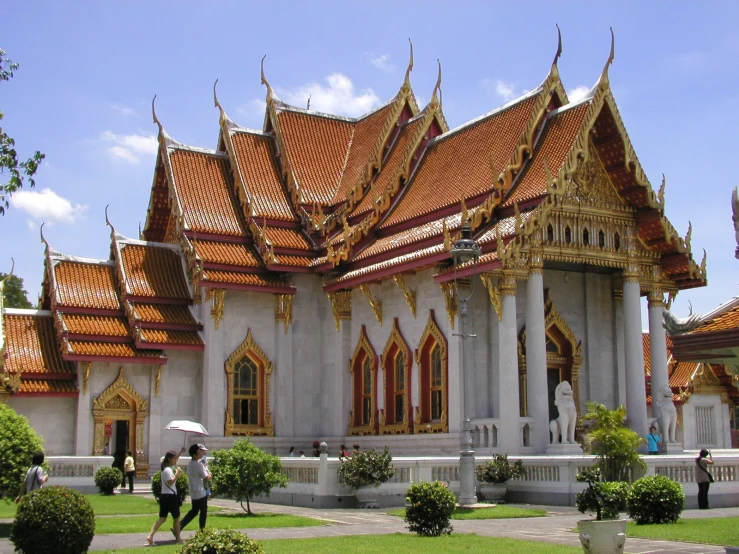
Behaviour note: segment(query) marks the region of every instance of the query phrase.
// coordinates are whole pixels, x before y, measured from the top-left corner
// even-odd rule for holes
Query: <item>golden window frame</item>
[[[255,342],[251,330],[248,329],[246,337],[225,362],[225,371],[227,375],[227,403],[225,417],[225,436],[274,436],[274,428],[270,406],[270,388],[273,365],[264,352]],[[238,424],[234,422],[233,415],[235,369],[237,363],[244,357],[249,357],[255,362],[259,370],[258,380],[260,387],[259,395],[260,405],[259,409],[261,420],[259,425],[252,425]]]
[[[419,374],[418,379],[419,405],[415,409],[414,423],[413,427],[414,433],[448,433],[448,346],[447,341],[435,319],[434,310],[429,310],[429,319],[423,334],[415,351],[415,357]],[[423,367],[421,357],[421,352],[429,340],[433,340],[439,345],[442,367],[442,416],[439,422],[423,421],[422,417],[425,396],[423,388]],[[428,402],[432,401],[429,394]],[[429,374],[429,382],[431,377]]]
[[[355,347],[349,366],[349,371],[352,376],[351,379],[352,387],[351,398],[352,408],[349,414],[349,423],[347,434],[351,436],[373,435],[377,433],[377,379],[378,357],[370,342],[367,334],[365,325],[362,325],[359,338]],[[355,367],[357,367],[360,356],[364,356],[368,357],[370,361],[371,383],[371,397],[370,420],[368,424],[364,425],[356,425],[355,420],[356,409],[361,411],[362,406],[356,406],[356,397],[358,381],[362,377],[355,374]],[[363,385],[360,381],[359,386]]]
[[[401,422],[386,423],[386,409],[380,410],[380,424],[379,428],[380,434],[408,434],[411,429],[410,424],[412,409],[411,389],[412,353],[399,328],[398,318],[394,318],[393,326],[381,357],[381,362],[383,369],[383,395],[387,410],[388,392],[388,371],[395,371],[394,363],[388,365],[388,359],[395,346],[404,357],[404,392],[406,396],[404,416]]]

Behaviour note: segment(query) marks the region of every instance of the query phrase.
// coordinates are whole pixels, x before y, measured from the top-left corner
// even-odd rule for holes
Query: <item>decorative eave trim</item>
[[[140,349],[159,350],[171,350],[194,351],[204,351],[206,345],[202,344],[186,344],[164,343],[140,342],[136,341],[135,346]]]
[[[62,354],[62,358],[66,361],[97,362],[105,362],[134,364],[145,364],[162,365],[167,364],[168,361],[166,357],[129,357],[107,356],[102,356],[75,354]]]
[[[268,293],[293,295],[297,293],[297,288],[291,286],[289,287],[268,286],[244,284],[238,284],[203,280],[201,283],[201,287],[205,289],[217,289],[236,290]]]

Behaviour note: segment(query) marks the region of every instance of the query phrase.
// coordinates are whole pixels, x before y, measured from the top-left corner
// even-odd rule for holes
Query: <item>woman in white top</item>
[[[146,538],[148,545],[154,545],[153,537],[161,525],[166,521],[168,514],[172,513],[173,521],[173,530],[177,544],[182,544],[183,542],[180,536],[180,504],[176,486],[177,479],[182,472],[181,468],[175,467],[180,455],[184,450],[184,446],[179,453],[172,451],[168,451],[165,455],[161,465],[161,492],[159,500],[160,507],[159,514],[159,518],[155,523],[150,533]]]
[[[27,471],[25,478],[15,502],[18,503],[22,496],[33,491],[41,488],[49,479],[48,475],[44,472],[42,467],[45,457],[44,452],[38,452],[33,455],[32,461],[32,465]]]
[[[205,488],[205,481],[210,481],[212,477],[207,467],[203,462],[204,455],[209,450],[202,444],[193,444],[188,451],[192,459],[188,464],[187,469],[192,507],[190,511],[183,517],[180,528],[182,529],[199,514],[199,526],[202,531],[205,527],[207,518],[207,492]]]

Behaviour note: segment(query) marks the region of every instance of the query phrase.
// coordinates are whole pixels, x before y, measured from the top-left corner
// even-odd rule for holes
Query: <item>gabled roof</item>
[[[114,262],[110,261],[97,261],[89,260],[85,261],[57,254],[49,254],[49,264],[51,268],[51,292],[53,296],[53,302],[56,306],[65,307],[111,310],[121,310],[118,293]]]
[[[7,343],[5,367],[9,371],[31,376],[39,380],[50,375],[58,377],[65,376],[72,379],[76,379],[76,371],[73,363],[64,361],[57,345],[52,312],[46,311],[4,309],[3,313]]]
[[[122,276],[124,296],[152,298],[163,301],[178,301],[191,304],[191,296],[185,276],[179,246],[175,245],[138,241],[118,236],[115,242],[119,267]]]

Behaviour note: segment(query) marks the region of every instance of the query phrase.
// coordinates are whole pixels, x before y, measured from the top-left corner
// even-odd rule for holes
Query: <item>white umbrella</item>
[[[165,430],[170,430],[181,431],[185,433],[183,447],[186,443],[188,433],[192,433],[202,435],[209,435],[209,434],[203,425],[199,423],[186,420],[174,420],[165,426]]]

